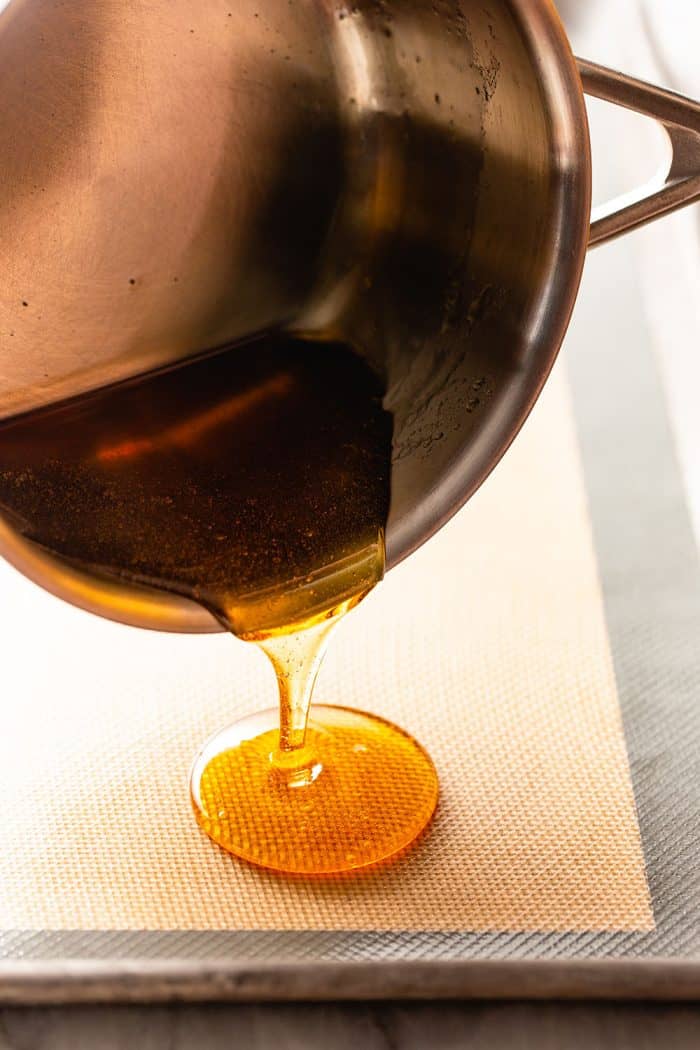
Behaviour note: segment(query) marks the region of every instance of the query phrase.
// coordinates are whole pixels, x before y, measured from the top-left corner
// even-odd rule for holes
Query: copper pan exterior
[[[549,0],[435,0],[364,0],[346,5],[328,0],[183,0],[126,4],[119,0],[12,0],[0,15],[0,123],[2,243],[0,263],[0,419],[119,381],[273,327],[352,342],[384,374],[395,425],[392,507],[386,535],[390,567],[431,536],[470,497],[503,455],[533,406],[557,355],[575,301],[590,235],[591,156],[581,75],[558,17]],[[580,69],[591,91],[656,116],[668,128],[674,159],[654,193],[598,219],[592,238],[597,243],[700,196],[700,106],[588,64]],[[144,627],[191,632],[219,629],[207,612],[183,599],[114,582],[129,612],[80,574],[0,524],[0,552],[40,585],[91,611]]]

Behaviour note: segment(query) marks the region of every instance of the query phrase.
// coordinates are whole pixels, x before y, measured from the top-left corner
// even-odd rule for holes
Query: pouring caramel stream
[[[123,579],[183,595],[205,606],[233,635],[258,644],[271,661],[278,681],[279,712],[242,721],[210,741],[195,763],[191,793],[197,817],[208,834],[228,850],[253,862],[285,871],[322,873],[364,866],[402,850],[423,827],[434,809],[437,789],[432,763],[411,737],[380,719],[341,708],[320,708],[309,724],[310,697],[326,645],[336,623],[380,581],[384,572],[384,532],[389,506],[392,421],[383,408],[381,385],[363,361],[345,346],[270,336],[200,360],[9,421],[0,427],[0,512],[26,538],[91,574],[97,593],[107,580]]]

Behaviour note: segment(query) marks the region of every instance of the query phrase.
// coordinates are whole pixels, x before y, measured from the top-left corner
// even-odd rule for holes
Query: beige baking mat
[[[320,882],[292,880],[260,872],[228,858],[201,834],[190,813],[186,787],[190,759],[205,737],[228,721],[273,702],[273,674],[257,649],[221,636],[185,637],[138,632],[91,617],[44,594],[5,566],[0,569],[3,700],[0,710],[0,772],[3,807],[0,825],[0,927],[49,929],[294,928],[436,930],[647,930],[653,923],[581,471],[565,385],[557,374],[511,453],[466,509],[428,545],[397,569],[340,630],[318,680],[318,700],[367,708],[400,722],[426,745],[438,767],[442,788],[438,817],[423,844],[392,868],[348,879]]]

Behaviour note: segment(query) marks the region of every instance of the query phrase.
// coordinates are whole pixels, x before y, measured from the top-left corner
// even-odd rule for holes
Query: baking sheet
[[[633,248],[624,242],[599,252],[589,267],[565,352],[610,645],[656,926],[653,931],[578,930],[564,931],[378,930],[374,931],[278,930],[4,930],[0,935],[0,995],[9,1000],[115,996],[276,997],[281,986],[297,995],[362,994],[420,995],[438,986],[426,982],[429,972],[454,994],[499,994],[552,994],[554,972],[567,984],[560,994],[601,994],[693,997],[698,986],[700,867],[697,862],[700,803],[700,571],[664,397],[635,285]]]

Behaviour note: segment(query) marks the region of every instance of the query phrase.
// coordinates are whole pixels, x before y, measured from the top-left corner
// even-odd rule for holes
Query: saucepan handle
[[[577,59],[584,91],[588,94],[635,111],[656,120],[667,133],[670,145],[670,163],[646,186],[594,210],[589,245],[596,246],[688,204],[700,200],[700,103],[677,94],[584,60]]]

